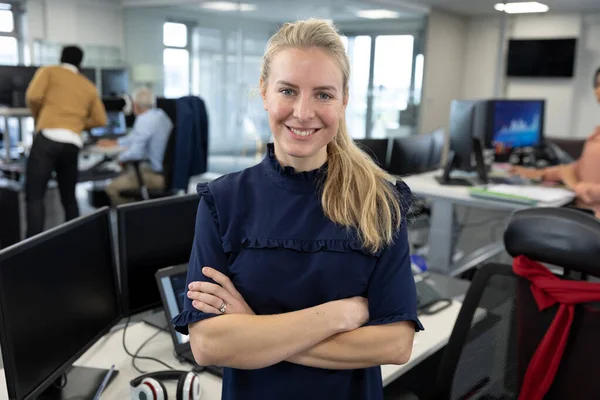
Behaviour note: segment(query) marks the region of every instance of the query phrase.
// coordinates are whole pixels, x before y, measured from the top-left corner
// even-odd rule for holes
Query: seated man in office
[[[142,178],[148,189],[164,189],[163,159],[169,136],[173,127],[172,122],[163,110],[155,107],[156,101],[155,96],[149,88],[141,88],[134,93],[133,100],[133,110],[136,117],[132,132],[125,137],[115,140],[104,139],[97,142],[98,146],[108,147],[119,146],[126,147],[119,157],[119,161],[123,163],[133,160],[143,160],[147,162],[141,165]],[[105,190],[109,197],[113,206],[128,203],[130,199],[120,196],[120,191],[128,189],[139,189],[139,183],[133,168],[127,168],[120,176],[112,180]]]

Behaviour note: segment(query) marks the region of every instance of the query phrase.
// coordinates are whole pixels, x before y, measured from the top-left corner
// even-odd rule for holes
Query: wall
[[[466,58],[466,74],[462,92],[463,98],[487,98],[494,97],[494,81],[499,67],[503,79],[500,97],[513,98],[546,98],[545,134],[549,137],[586,137],[599,122],[598,109],[591,88],[593,71],[600,63],[600,44],[597,40],[600,30],[600,15],[562,14],[507,16],[506,38],[548,38],[575,37],[579,38],[578,51],[575,67],[575,77],[568,79],[517,79],[504,77],[504,59],[498,64],[498,53],[501,30],[501,19],[497,17],[474,17],[469,19]]]
[[[422,102],[419,121],[419,133],[430,132],[441,127],[448,129],[449,112],[451,101],[462,97],[463,79],[465,67],[466,45],[468,35],[466,18],[433,9],[430,14],[428,19],[425,49],[425,55],[424,76],[422,94]]]
[[[118,47],[124,54],[124,32],[123,9],[118,0],[27,0],[27,27],[28,41],[30,45],[36,40],[42,40],[60,44],[100,45]]]

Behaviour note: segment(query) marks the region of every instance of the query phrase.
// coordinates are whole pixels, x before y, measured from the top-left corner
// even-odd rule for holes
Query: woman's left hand
[[[192,300],[193,307],[202,312],[216,314],[245,314],[254,315],[253,311],[249,306],[228,277],[215,269],[209,267],[205,267],[201,270],[205,276],[214,280],[217,284],[196,281],[189,284],[188,289],[187,297]],[[225,313],[220,311],[224,305]]]

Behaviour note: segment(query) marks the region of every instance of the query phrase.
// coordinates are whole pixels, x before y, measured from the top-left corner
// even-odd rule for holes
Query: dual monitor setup
[[[0,106],[17,108],[26,106],[25,99],[25,93],[39,66],[0,66]],[[79,71],[94,84],[98,86],[100,95],[107,97],[113,97],[121,95],[128,92],[129,79],[128,70],[125,68],[83,68]]]
[[[0,251],[0,341],[9,398],[17,400],[74,398],[92,398],[108,370],[73,365],[94,343],[111,330],[124,318],[146,311],[168,307],[169,317],[180,312],[185,294],[185,277],[194,235],[195,216],[199,199],[197,195],[191,194],[121,206],[117,208],[117,237],[115,246],[109,208],[104,208],[28,239]],[[159,326],[170,331],[177,356],[187,360],[186,351],[191,354],[187,339],[176,333],[163,315]]]
[[[477,172],[480,183],[488,183],[487,168],[484,159],[485,150],[489,148],[494,154],[494,159],[498,161],[508,161],[511,154],[541,149],[544,145],[544,130],[545,100],[490,100],[460,101],[456,100],[452,102],[450,114],[450,149],[442,176],[437,178],[439,183],[449,185],[471,185],[468,180],[452,177],[452,172],[456,171],[469,172]]]

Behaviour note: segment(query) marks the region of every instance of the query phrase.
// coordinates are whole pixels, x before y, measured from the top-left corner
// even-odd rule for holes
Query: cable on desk
[[[130,357],[144,360],[148,360],[156,362],[164,366],[169,369],[174,370],[174,368],[162,361],[156,358],[144,356],[139,356],[135,354],[133,354],[127,349],[125,340],[126,332],[128,326],[130,322],[131,317],[128,317],[123,330],[122,340],[122,344],[125,351]],[[149,340],[147,340],[140,348],[146,344]],[[160,331],[157,332],[160,333]],[[139,353],[139,348],[138,351]]]
[[[139,356],[139,354],[143,347],[144,347],[152,340],[158,336],[161,332],[160,330],[156,330],[158,331],[155,333],[146,340],[137,350],[132,358],[132,365],[140,374],[144,374],[148,372],[147,371],[143,371],[137,367],[135,361]]]

